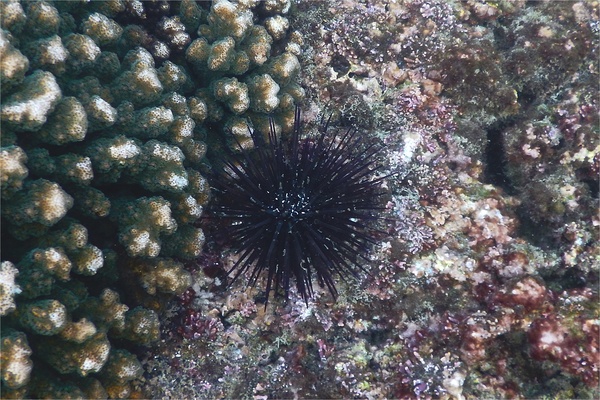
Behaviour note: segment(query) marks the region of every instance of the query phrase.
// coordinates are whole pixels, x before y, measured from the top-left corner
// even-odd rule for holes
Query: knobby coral
[[[159,320],[156,310],[169,295],[182,293],[193,281],[181,262],[200,256],[205,239],[203,230],[195,225],[209,198],[209,187],[200,170],[207,148],[206,137],[236,134],[231,128],[242,122],[259,126],[269,112],[275,116],[279,130],[285,129],[304,91],[294,82],[300,67],[292,46],[286,51],[288,7],[222,0],[207,5],[189,0],[178,2],[145,2],[118,0],[85,3],[57,1],[0,1],[0,69],[2,130],[0,156],[2,207],[2,251],[0,305],[3,348],[1,369],[2,395],[18,397],[127,397],[133,394],[131,382],[142,373],[137,357],[124,349],[137,344],[147,345],[159,338]]]

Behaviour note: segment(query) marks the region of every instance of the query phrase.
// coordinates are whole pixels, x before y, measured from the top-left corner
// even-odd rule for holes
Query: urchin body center
[[[310,213],[310,197],[304,190],[297,188],[296,190],[288,191],[281,190],[276,193],[271,204],[267,209],[267,213],[279,220],[293,224],[308,217]]]

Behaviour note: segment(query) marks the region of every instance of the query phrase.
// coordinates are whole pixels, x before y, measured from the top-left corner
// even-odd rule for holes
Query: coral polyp
[[[325,286],[333,296],[337,296],[334,276],[356,276],[367,260],[366,256],[377,235],[376,225],[382,208],[382,176],[374,177],[380,168],[376,161],[380,148],[377,144],[367,144],[354,128],[339,134],[329,135],[329,122],[322,125],[315,136],[303,135],[300,112],[297,108],[293,132],[288,141],[278,138],[272,120],[269,132],[262,137],[257,131],[250,131],[256,149],[252,152],[242,150],[225,163],[223,170],[217,174],[213,182],[217,197],[215,208],[216,214],[228,220],[227,234],[237,248],[239,255],[230,272],[234,272],[233,280],[251,269],[249,284],[254,285],[265,270],[267,303],[271,292],[278,294],[282,290],[287,300],[293,277],[298,293],[307,302],[313,295],[313,275],[321,287]]]

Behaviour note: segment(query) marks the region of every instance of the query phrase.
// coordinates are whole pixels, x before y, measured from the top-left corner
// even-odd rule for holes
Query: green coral
[[[183,293],[193,282],[182,261],[200,256],[205,239],[203,230],[195,225],[209,199],[209,186],[201,172],[208,140],[235,144],[234,136],[248,148],[248,126],[264,126],[270,114],[274,116],[278,133],[291,127],[295,105],[305,94],[295,82],[299,69],[297,54],[284,50],[290,24],[285,16],[289,8],[276,1],[263,6],[254,1],[215,1],[208,10],[189,0],[170,5],[159,24],[148,26],[145,2],[128,4],[122,0],[83,3],[52,1],[25,2],[14,0],[0,2],[0,118],[3,128],[0,152],[1,211],[3,228],[0,298],[3,331],[2,390],[10,397],[126,397],[132,395],[131,381],[141,376],[139,361],[124,348],[134,344],[148,345],[159,339],[159,315],[142,304],[159,304],[170,295]],[[50,371],[28,360],[31,353]]]
[[[214,2],[206,19],[206,24],[201,24],[198,29],[199,37],[190,43],[184,56],[195,72],[212,80],[211,90],[200,89],[195,94],[207,105],[208,119],[212,121],[224,121],[223,128],[228,135],[233,135],[241,142],[245,138],[231,128],[238,119],[237,115],[243,115],[250,119],[249,125],[265,128],[266,114],[274,115],[277,130],[291,130],[295,104],[304,98],[304,90],[294,82],[299,73],[299,61],[293,51],[285,50],[277,57],[271,57],[273,42],[285,38],[289,25],[288,19],[277,13],[287,13],[288,7],[266,7],[272,15],[265,19],[264,24],[252,24],[252,14],[253,2],[232,2],[224,0]],[[229,142],[235,149],[235,140]],[[223,110],[224,105],[232,115]],[[272,2],[272,6],[280,2]]]

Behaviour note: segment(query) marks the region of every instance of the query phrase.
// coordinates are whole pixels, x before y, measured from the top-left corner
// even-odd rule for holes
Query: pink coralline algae
[[[214,339],[219,331],[223,329],[221,322],[218,319],[205,316],[199,311],[193,310],[187,310],[182,317],[181,324],[177,329],[177,332],[186,339],[198,339],[202,337],[205,337],[209,339]]]
[[[561,366],[564,370],[573,375],[578,376],[590,387],[595,387],[599,384],[600,361],[600,324],[597,318],[588,318],[584,315],[563,315],[559,313],[549,313],[533,321],[528,331],[528,339],[530,343],[532,357],[538,360],[548,360]],[[578,291],[573,291],[567,295],[572,298],[582,297],[587,298],[594,297],[589,290],[584,292]]]
[[[501,289],[496,295],[495,300],[501,305],[515,309],[515,308],[520,307],[527,309],[538,309],[549,299],[550,294],[544,285],[539,280],[529,276],[526,277],[516,282]]]
[[[194,288],[175,315],[166,339],[148,361],[148,385],[160,396],[281,398],[288,397],[443,399],[498,398],[598,398],[599,349],[598,262],[600,258],[600,220],[597,214],[599,157],[597,83],[599,46],[596,39],[600,19],[597,6],[589,2],[515,2],[417,0],[377,1],[299,2],[296,24],[303,33],[308,48],[299,58],[309,99],[302,109],[308,122],[329,108],[341,126],[358,125],[366,140],[376,138],[386,144],[382,157],[391,176],[382,183],[388,192],[382,233],[356,281],[340,282],[336,302],[325,289],[314,285],[314,297],[305,303],[295,287],[290,287],[289,300],[273,299],[265,310],[260,290],[235,282],[224,289],[227,271],[239,260],[216,240],[210,244],[212,272],[193,270]],[[178,373],[179,383],[172,385],[171,373]]]

